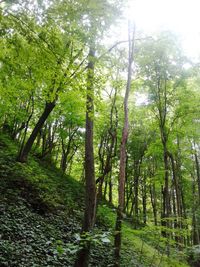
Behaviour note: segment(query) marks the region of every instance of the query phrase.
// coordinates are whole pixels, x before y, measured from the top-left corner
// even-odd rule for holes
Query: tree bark
[[[147,219],[147,192],[146,187],[147,189],[146,182],[146,177],[147,179],[146,174],[144,171],[143,185],[142,192],[143,190],[142,195],[143,211],[143,221],[144,225],[146,225]]]
[[[153,211],[154,219],[154,223],[156,227],[157,225],[157,204],[156,197],[155,186],[155,182],[152,183],[154,184],[150,184],[150,190],[151,202]]]
[[[200,205],[200,170],[198,158],[196,151],[194,155],[195,156],[195,160],[196,170],[197,181],[198,187],[198,202]]]
[[[116,267],[120,266],[120,260],[121,240],[121,227],[123,215],[124,205],[125,182],[126,174],[125,176],[126,162],[126,145],[128,137],[128,130],[129,126],[128,121],[128,99],[130,91],[131,85],[132,72],[133,58],[134,53],[135,37],[135,27],[134,29],[131,37],[131,33],[130,22],[129,24],[129,30],[128,34],[129,40],[129,49],[128,70],[128,75],[125,95],[124,102],[124,123],[123,127],[121,143],[120,150],[120,166],[119,177],[118,198],[118,205],[116,222],[115,229],[115,239],[114,243],[115,247],[115,262],[114,266]]]
[[[109,200],[108,200],[111,205],[113,201],[112,189],[113,191],[112,187],[113,189],[112,178],[112,171],[110,172],[109,183]]]
[[[133,219],[134,223],[134,227],[136,230],[139,223],[138,205],[138,200],[139,184],[140,168],[140,162],[139,160],[135,160],[134,167],[134,200],[135,198],[134,205],[135,203],[134,210],[134,217]]]
[[[114,125],[113,121],[114,111],[116,107],[116,99],[117,91],[115,90],[114,98],[112,104],[110,114],[110,125],[108,129],[103,135],[101,138],[98,155],[99,153],[100,167],[101,176],[96,180],[96,184],[99,183],[97,197],[97,204],[101,201],[103,196],[102,192],[103,184],[105,180],[106,177],[108,176],[112,169],[112,160],[116,155],[115,147],[117,142],[117,131],[118,121],[117,117]]]
[[[93,137],[93,125],[94,103],[94,91],[93,87],[94,77],[95,53],[94,49],[90,46],[89,56],[88,69],[87,84],[86,117],[86,122],[85,145],[85,179],[86,183],[85,190],[86,188],[85,197],[85,208],[84,219],[82,229],[82,233],[91,231],[93,227],[95,222],[96,208],[96,186],[95,175],[94,160]],[[74,267],[87,267],[89,263],[90,244],[91,243],[87,242],[84,247],[84,248],[79,251],[77,258],[75,262]]]
[[[37,136],[44,124],[46,120],[54,108],[56,104],[54,100],[53,102],[46,102],[45,108],[42,114],[34,128],[23,149],[22,149],[20,154],[18,156],[17,160],[20,162],[26,162],[28,157],[28,155],[31,150],[33,144]]]

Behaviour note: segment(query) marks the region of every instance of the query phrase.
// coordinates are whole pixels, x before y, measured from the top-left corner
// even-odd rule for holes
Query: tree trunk
[[[41,116],[38,121],[33,130],[24,147],[21,152],[18,156],[17,160],[20,162],[26,162],[28,157],[28,155],[37,136],[39,132],[43,126],[46,120],[54,108],[56,104],[54,100],[53,102],[46,102],[45,108]]]
[[[163,205],[163,210],[164,218],[163,225],[166,226],[168,225],[167,221],[169,217],[170,211],[170,207],[169,190],[169,168],[168,159],[168,155],[166,147],[166,143],[164,146],[163,161],[164,159],[164,185],[163,194],[163,198],[165,205]]]
[[[117,137],[117,129],[118,121],[116,117],[116,124],[114,125],[113,121],[114,109],[116,108],[115,103],[116,105],[116,89],[115,91],[114,98],[112,103],[110,115],[110,126],[108,130],[104,134],[101,138],[101,140],[98,153],[99,154],[100,166],[100,170],[101,174],[99,178],[96,180],[96,184],[99,183],[97,197],[97,204],[101,201],[103,196],[102,192],[103,186],[105,179],[111,171],[112,169],[112,158],[116,156],[115,145],[116,147]],[[104,190],[104,198],[105,200],[106,190]],[[106,180],[107,184],[108,186],[108,180],[107,182]],[[104,187],[107,189],[107,186]]]
[[[111,205],[113,201],[112,188],[113,187],[112,180],[112,172],[110,172],[109,183],[109,200],[108,200]]]
[[[93,49],[91,47],[89,54],[88,75],[87,98],[86,109],[87,107],[86,114],[86,125],[85,148],[85,168],[86,190],[86,205],[84,222],[83,229],[85,231],[89,231],[94,225],[95,220],[96,198],[96,186],[95,177],[94,160],[93,137],[93,123],[94,105],[93,100],[94,102],[94,91],[93,87],[94,73],[94,59],[95,53]]]
[[[136,230],[139,223],[138,205],[138,199],[139,183],[140,168],[139,165],[140,165],[139,161],[135,161],[134,166],[134,197],[135,199],[134,204],[135,202],[134,211],[134,217],[133,219],[134,223],[134,227]]]
[[[200,170],[198,158],[197,153],[195,153],[195,158],[196,172],[197,177],[198,191],[198,202],[200,206]]]
[[[177,176],[175,163],[174,158],[172,154],[168,152],[171,162],[172,167],[172,171],[174,184],[176,195],[176,203],[177,213],[178,217],[181,217],[182,216],[181,201],[180,191],[178,178]]]
[[[150,190],[151,202],[153,211],[154,219],[154,223],[156,227],[157,225],[157,205],[156,196],[155,187],[155,183],[152,184],[154,185],[150,184]]]
[[[200,238],[199,233],[199,231],[197,225],[196,210],[197,212],[197,201],[195,195],[196,197],[196,182],[195,177],[196,176],[192,175],[193,180],[192,183],[193,202],[192,213],[192,241],[193,245],[198,245],[199,243]]]
[[[143,184],[142,200],[143,206],[143,221],[144,225],[146,225],[147,219],[147,194],[146,190],[147,192],[146,187],[147,187],[146,184],[146,173],[144,173]]]
[[[114,266],[116,267],[120,266],[120,261],[121,239],[121,227],[123,215],[124,205],[125,182],[125,177],[126,177],[125,173],[126,165],[126,145],[128,137],[128,126],[129,128],[128,121],[128,99],[131,86],[132,70],[133,58],[134,52],[135,30],[134,28],[133,33],[131,37],[131,32],[130,23],[129,25],[129,50],[128,71],[128,76],[125,95],[124,102],[124,123],[123,127],[121,143],[120,150],[120,165],[119,178],[118,199],[118,205],[116,222],[115,229],[115,239],[114,243],[115,247],[115,262]]]
[[[86,117],[86,122],[85,145],[85,177],[86,185],[85,190],[86,188],[85,197],[85,208],[84,219],[82,229],[82,233],[91,231],[93,227],[95,222],[96,208],[96,184],[95,177],[94,160],[93,137],[93,125],[94,103],[94,91],[93,87],[94,77],[94,67],[95,61],[94,63],[95,52],[93,48],[90,48],[89,55],[88,69],[87,84]],[[79,251],[77,258],[75,262],[74,267],[87,267],[89,263],[90,244],[87,242],[84,247],[84,248]]]

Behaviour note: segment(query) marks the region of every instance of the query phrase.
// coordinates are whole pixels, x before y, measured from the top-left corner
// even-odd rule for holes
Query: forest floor
[[[80,233],[84,207],[84,188],[82,184],[69,176],[63,175],[60,171],[50,164],[41,161],[31,156],[27,164],[16,163],[17,145],[8,136],[1,134],[0,137],[0,267],[28,267],[63,266],[68,267],[72,266],[80,243]],[[129,222],[123,222],[122,262],[121,267],[140,267],[147,266],[151,267],[155,266],[162,267],[168,266],[174,267],[178,266],[182,267],[190,266],[185,263],[183,254],[177,253],[168,257],[149,242],[146,236],[148,233],[144,231],[134,230]],[[113,259],[113,236],[115,220],[115,215],[114,208],[105,203],[100,205],[98,209],[96,226],[93,235],[89,237],[92,241],[92,246],[90,264],[93,267],[111,267]]]

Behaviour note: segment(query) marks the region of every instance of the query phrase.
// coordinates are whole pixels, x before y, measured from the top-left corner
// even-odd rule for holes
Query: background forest
[[[193,60],[185,54],[178,37],[169,31],[164,31],[150,35],[143,32],[132,21],[127,19],[124,12],[127,2],[118,0],[52,0],[38,1],[0,1],[0,156],[1,201],[0,206],[0,266],[135,266],[200,266],[200,108],[200,77],[198,60]],[[118,31],[121,24],[125,25],[122,39]]]

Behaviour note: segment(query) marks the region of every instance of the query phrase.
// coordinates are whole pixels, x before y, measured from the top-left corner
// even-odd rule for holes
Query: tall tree
[[[120,266],[120,259],[121,239],[121,235],[122,223],[124,207],[124,200],[125,182],[126,172],[125,174],[126,166],[126,145],[128,137],[128,129],[129,125],[128,116],[128,100],[131,87],[131,83],[133,68],[132,70],[135,44],[135,26],[131,27],[131,23],[129,21],[128,34],[128,42],[129,46],[128,55],[128,75],[125,94],[124,101],[124,119],[122,135],[120,150],[120,167],[119,174],[118,205],[116,222],[115,231],[115,267]]]
[[[86,184],[85,201],[85,208],[84,219],[82,228],[82,232],[89,232],[93,227],[95,222],[96,208],[96,184],[95,179],[94,158],[93,135],[94,106],[94,78],[95,56],[95,50],[94,45],[91,45],[89,52],[88,59],[88,65],[87,69],[88,73],[87,75],[86,102],[86,122],[85,131],[86,129],[85,136],[85,180]],[[79,265],[84,267],[88,266],[90,243],[86,243],[84,248],[80,250],[76,261],[74,266],[78,267]]]
[[[80,72],[84,70],[83,66],[85,59],[83,53],[85,45],[85,36],[83,30],[78,26],[82,20],[82,7],[80,4],[80,11],[68,3],[69,4],[64,6],[66,14],[68,14],[65,24],[60,21],[60,16],[55,13],[57,16],[55,20],[59,23],[57,26],[51,16],[51,11],[53,7],[49,6],[48,14],[42,23],[38,23],[37,16],[34,21],[23,17],[11,14],[10,15],[18,26],[18,33],[23,37],[25,42],[35,47],[38,46],[41,62],[40,66],[38,59],[37,63],[41,69],[40,74],[41,82],[40,86],[44,99],[45,105],[29,137],[18,155],[18,161],[26,162],[34,142],[49,116],[56,106],[60,93],[65,91],[71,87]],[[45,75],[42,79],[41,72]],[[38,58],[37,53],[34,57]],[[47,79],[44,81],[44,77]]]
[[[94,113],[94,92],[95,78],[94,73],[96,60],[95,55],[97,43],[100,39],[105,31],[113,22],[112,20],[116,14],[115,12],[119,13],[118,9],[111,4],[107,0],[103,0],[101,3],[95,0],[96,1],[89,1],[88,9],[86,15],[87,19],[86,26],[89,30],[88,31],[88,39],[89,49],[87,70],[86,93],[86,116],[85,149],[85,187],[86,191],[85,200],[85,209],[82,230],[82,232],[91,232],[94,226],[96,214],[96,186],[95,175],[94,158],[93,135]],[[89,265],[90,242],[86,242],[85,246],[79,252],[74,266],[76,267],[81,266],[85,267]],[[105,8],[106,9],[110,10],[110,16],[104,13]]]

